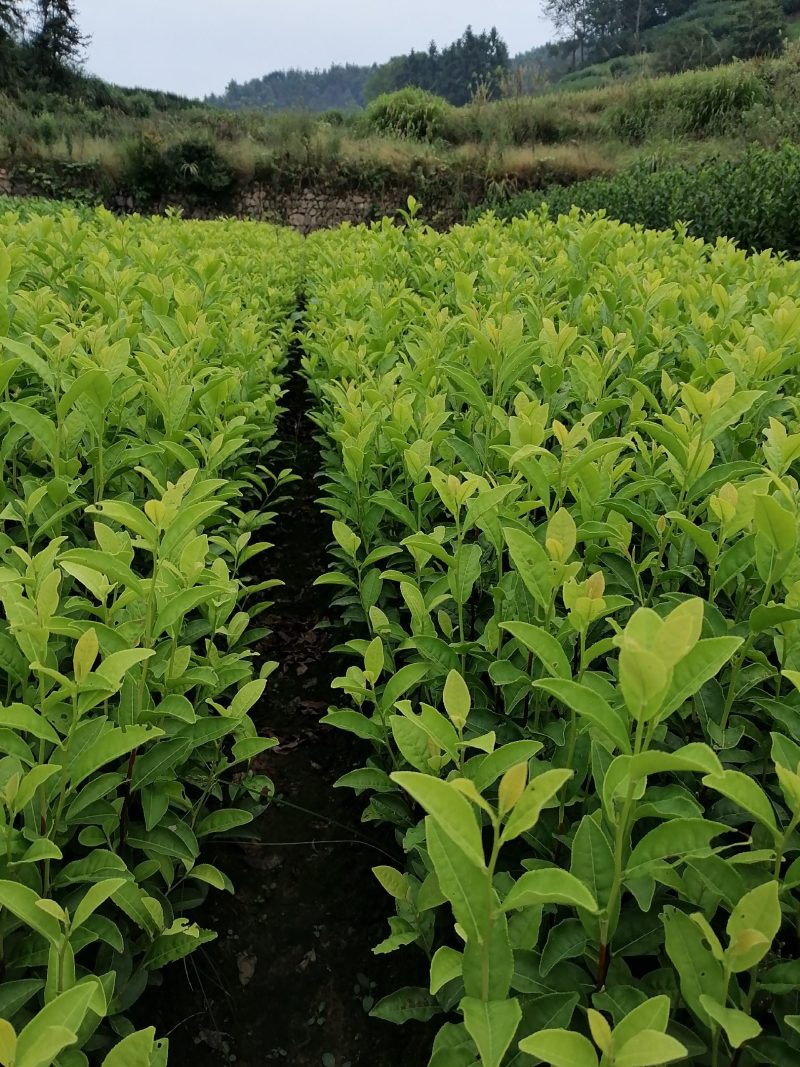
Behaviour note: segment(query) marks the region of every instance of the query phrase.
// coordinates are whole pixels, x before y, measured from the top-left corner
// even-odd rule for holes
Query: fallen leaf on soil
[[[257,956],[246,953],[240,953],[237,957],[237,963],[239,975],[239,979],[242,986],[248,985],[255,972],[257,961]]]
[[[219,1031],[201,1029],[198,1034],[199,1040],[211,1048],[218,1051],[223,1049],[225,1041],[225,1034]]]
[[[310,963],[316,962],[316,953],[314,949],[311,949],[303,958],[299,964],[297,970],[300,971],[304,971]]]

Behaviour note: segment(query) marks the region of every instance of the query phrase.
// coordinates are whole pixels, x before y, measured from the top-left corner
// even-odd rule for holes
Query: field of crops
[[[207,890],[233,888],[202,848],[257,817],[272,793],[269,779],[250,763],[276,742],[258,735],[252,709],[269,704],[271,663],[252,662],[272,576],[262,562],[262,528],[291,510],[291,475],[271,457],[293,341],[322,457],[319,506],[332,520],[331,565],[317,581],[332,603],[345,671],[331,680],[335,704],[321,721],[348,739],[351,766],[335,787],[354,791],[366,826],[391,827],[398,862],[374,867],[392,917],[376,955],[417,953],[428,981],[381,996],[372,1019],[438,1024],[429,1067],[653,1067],[678,1061],[705,1067],[791,1066],[800,1060],[800,486],[800,264],[589,217],[490,219],[440,235],[415,222],[413,204],[405,227],[344,228],[307,239],[257,225],[35,213],[0,217],[0,367],[3,473],[0,650],[0,794],[5,855],[0,883],[0,1063],[7,1067],[163,1065],[168,1051],[153,1028],[134,1030],[128,1014],[153,973],[214,937],[188,914]],[[326,893],[324,869],[307,893]]]
[[[251,821],[269,793],[269,780],[247,772],[250,759],[275,742],[258,736],[248,713],[264,691],[269,664],[255,678],[249,650],[267,583],[244,582],[240,570],[258,553],[282,479],[263,465],[272,443],[299,276],[301,242],[292,233],[252,226],[116,219],[102,212],[91,218],[68,213],[0,217],[0,460],[2,468],[0,675],[0,806],[2,826],[0,901],[0,1062],[11,1067],[83,1064],[123,1037],[103,1061],[109,1066],[165,1063],[166,1052],[149,1029],[133,1033],[124,1014],[146,986],[150,972],[187,954],[215,935],[182,915],[205,885],[230,890],[225,873],[203,861],[202,846],[214,835]]]

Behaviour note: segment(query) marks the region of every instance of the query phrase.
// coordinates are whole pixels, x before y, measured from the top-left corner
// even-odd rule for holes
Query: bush
[[[122,180],[132,189],[150,199],[156,199],[168,184],[168,169],[164,159],[162,140],[157,135],[145,131],[137,140],[126,146],[123,155]]]
[[[170,147],[165,153],[164,158],[172,187],[215,200],[223,198],[230,192],[235,183],[235,175],[228,162],[211,142],[199,139],[188,139]]]
[[[642,165],[609,179],[593,179],[564,187],[552,187],[544,192],[522,194],[503,203],[487,205],[505,219],[537,210],[546,202],[553,217],[568,212],[573,205],[589,211],[603,210],[622,221],[656,229],[669,229],[679,221],[688,222],[688,233],[712,242],[721,236],[732,238],[745,248],[759,250],[772,249],[800,257],[800,147],[787,142],[777,150],[750,148],[740,162],[708,160],[696,168],[669,167],[654,170]]]
[[[221,202],[231,192],[236,180],[232,167],[211,142],[192,137],[165,148],[159,136],[146,132],[126,150],[123,168],[123,180],[134,190],[151,200],[156,200],[166,193],[183,192],[202,197],[213,202]]]
[[[412,87],[408,87],[393,93],[384,94],[369,103],[366,110],[367,123],[373,132],[421,141],[434,141],[444,136],[448,117],[451,107],[445,100],[426,91]]]
[[[343,110],[338,108],[332,108],[319,113],[319,121],[328,125],[338,127],[345,125],[346,120],[346,116]]]

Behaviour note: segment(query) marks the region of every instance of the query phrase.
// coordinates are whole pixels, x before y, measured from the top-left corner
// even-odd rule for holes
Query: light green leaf
[[[553,1067],[598,1067],[598,1057],[592,1043],[583,1035],[562,1029],[550,1029],[541,1031],[521,1041],[519,1046],[522,1051],[537,1058]]]
[[[755,1038],[761,1033],[762,1027],[757,1021],[744,1012],[734,1008],[725,1007],[713,998],[707,995],[701,995],[700,1000],[705,1011],[722,1028],[731,1047],[736,1049],[746,1042]]]
[[[487,1001],[465,996],[461,1003],[465,1026],[479,1050],[482,1067],[499,1067],[513,1039],[522,1016],[521,1007],[516,999]]]
[[[448,783],[418,772],[395,772],[390,777],[411,795],[437,823],[445,834],[452,839],[477,866],[484,866],[484,856],[480,830],[471,805],[460,792]]]
[[[578,878],[569,872],[556,868],[547,868],[527,872],[520,877],[509,892],[502,905],[506,911],[542,904],[566,904],[585,909],[592,913],[597,913],[598,905],[591,893]]]

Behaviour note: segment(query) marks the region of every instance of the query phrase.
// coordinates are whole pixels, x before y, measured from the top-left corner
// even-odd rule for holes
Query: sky
[[[89,71],[117,84],[174,91],[196,97],[223,90],[229,80],[244,81],[288,66],[310,69],[348,62],[362,64],[381,62],[408,50],[426,48],[431,39],[446,45],[459,36],[469,23],[476,31],[496,25],[513,55],[551,39],[552,28],[542,14],[542,0],[302,0],[75,0],[82,31],[92,37],[86,58]]]

